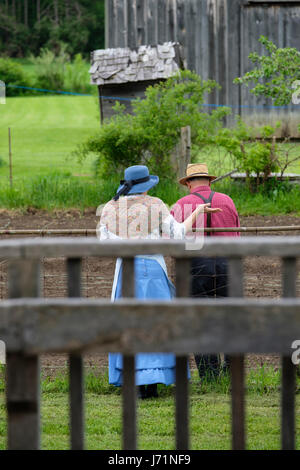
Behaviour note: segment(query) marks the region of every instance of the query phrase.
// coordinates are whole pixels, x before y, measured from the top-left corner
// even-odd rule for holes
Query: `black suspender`
[[[211,191],[209,197],[210,198],[206,198],[198,193],[192,193],[192,194],[197,196],[202,199],[202,201],[206,204],[211,203],[214,195],[216,193],[213,191]],[[210,228],[211,226],[211,213],[207,213],[207,228]],[[207,232],[207,236],[211,236],[211,231]]]

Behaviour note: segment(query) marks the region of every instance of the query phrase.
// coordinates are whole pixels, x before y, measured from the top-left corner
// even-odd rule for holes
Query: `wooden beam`
[[[256,353],[276,353],[290,354],[292,341],[300,335],[300,299],[250,299],[178,299],[170,301],[140,301],[136,299],[121,299],[114,303],[103,299],[37,299],[5,300],[0,303],[0,337],[6,344],[7,352],[42,353],[49,351],[70,352],[95,347],[100,351],[122,352],[128,354],[143,352],[174,352],[178,354],[223,352],[231,354]]]
[[[0,229],[0,235],[18,235],[37,236],[44,237],[56,235],[73,236],[73,235],[90,236],[96,236],[97,228],[93,229],[73,229],[68,229],[10,229]],[[291,225],[293,226],[265,226],[237,227],[213,227],[197,229],[193,229],[193,232],[201,231],[208,232],[253,232],[257,234],[259,232],[278,232],[299,231],[300,234],[300,226]]]
[[[0,240],[0,258],[19,258],[26,259],[48,257],[57,257],[61,256],[72,257],[97,256],[102,257],[131,257],[139,255],[159,253],[166,256],[185,258],[192,258],[196,256],[210,257],[214,256],[229,257],[262,256],[300,257],[300,237],[275,237],[212,237],[204,242],[202,250],[188,250],[185,242],[174,240],[143,240],[101,241],[84,238],[48,238],[36,240],[37,238],[5,240]]]

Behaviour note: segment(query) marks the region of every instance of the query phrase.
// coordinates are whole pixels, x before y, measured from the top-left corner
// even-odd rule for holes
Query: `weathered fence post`
[[[9,154],[9,165],[10,183],[10,188],[14,187],[13,186],[13,182],[12,165],[12,154],[11,137],[11,128],[8,128],[8,136]]]
[[[282,356],[282,382],[281,405],[281,445],[283,450],[295,450],[295,375],[296,369],[291,360],[291,356]],[[296,297],[296,283],[297,275],[296,258],[283,258],[283,271],[282,275],[283,281],[283,297]]]
[[[38,356],[25,356],[22,354],[7,353],[6,378],[6,394],[8,421],[8,449],[17,450],[34,450],[39,449],[40,445],[40,369]],[[19,260],[9,262],[8,277],[8,292],[9,298],[38,297],[40,293],[40,260]],[[21,333],[26,335],[26,330]]]
[[[176,146],[174,150],[171,155],[171,165],[177,177],[181,177],[185,174],[187,165],[191,162],[191,130],[190,126],[186,126],[181,128],[181,133],[180,142]]]
[[[176,449],[181,450],[185,450],[189,449],[189,406],[188,383],[187,371],[188,369],[188,356],[176,356]],[[190,259],[176,259],[176,297],[188,297],[190,292]]]
[[[123,355],[123,383],[122,387],[123,407],[123,450],[135,450],[137,446],[136,408],[136,397],[135,374],[135,359],[134,355]],[[127,298],[134,297],[135,293],[134,272],[134,258],[123,258],[122,290],[122,296]]]
[[[84,447],[84,369],[83,358],[80,353],[72,353],[69,357],[70,394],[70,410],[71,446],[72,450],[82,450]],[[67,260],[68,282],[68,293],[69,297],[81,297],[81,258],[71,258]]]
[[[243,450],[245,447],[245,409],[244,376],[244,355],[232,355],[230,358],[231,382],[232,408],[232,446],[233,450]],[[241,258],[233,258],[229,260],[229,293],[230,297],[243,297],[243,264]]]

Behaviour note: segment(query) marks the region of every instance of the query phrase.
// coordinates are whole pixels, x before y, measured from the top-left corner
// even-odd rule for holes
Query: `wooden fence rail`
[[[29,236],[39,236],[43,237],[52,236],[68,236],[70,237],[75,235],[88,236],[96,236],[97,229],[0,229],[0,236],[20,236],[24,235]],[[213,233],[218,232],[234,232],[247,233],[270,232],[295,232],[300,231],[300,226],[291,225],[293,226],[265,226],[243,227],[214,227],[199,229],[193,229],[193,232],[209,232]]]
[[[38,449],[40,445],[39,383],[40,379],[39,356],[46,352],[64,352],[69,354],[70,384],[70,405],[71,449],[84,449],[84,405],[82,353],[94,349],[103,352],[120,352],[124,354],[123,373],[123,449],[137,449],[136,400],[134,357],[137,352],[174,352],[176,356],[176,449],[189,449],[189,418],[187,360],[189,353],[216,353],[221,351],[231,356],[232,432],[232,448],[245,449],[244,353],[278,353],[282,355],[282,415],[281,432],[283,449],[293,449],[295,445],[295,366],[291,361],[293,340],[300,339],[300,299],[296,299],[296,258],[300,256],[300,237],[256,238],[251,239],[209,239],[200,251],[187,250],[183,241],[111,241],[103,242],[79,238],[5,240],[0,242],[0,256],[9,259],[9,299],[0,302],[0,339],[5,342],[7,351],[6,386],[9,449]],[[157,253],[175,257],[177,299],[170,301],[142,301],[134,298],[134,256]],[[106,299],[85,299],[80,297],[81,273],[81,260],[82,256],[123,257],[123,299],[113,303]],[[243,299],[243,257],[251,255],[281,256],[283,260],[283,299]],[[190,259],[196,256],[225,256],[229,259],[230,299],[189,299]],[[65,256],[67,261],[69,299],[39,299],[40,258]]]

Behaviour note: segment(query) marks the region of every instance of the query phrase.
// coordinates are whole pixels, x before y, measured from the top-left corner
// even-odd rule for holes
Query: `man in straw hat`
[[[210,203],[212,208],[217,207],[222,209],[222,212],[205,215],[204,224],[206,228],[229,227],[240,227],[239,217],[233,201],[230,197],[224,194],[212,191],[210,185],[216,177],[209,174],[208,168],[205,163],[188,164],[185,176],[180,179],[179,183],[186,186],[190,194],[178,200],[171,213],[179,223],[186,219],[195,209],[199,204]],[[228,296],[227,280],[227,260],[224,258],[192,258],[191,275],[191,295],[194,297],[224,297]],[[195,355],[195,359],[199,372],[200,378],[207,376],[216,377],[220,371],[221,361],[219,355]],[[204,236],[239,236],[240,232],[206,232]],[[228,359],[225,355],[224,369],[228,368]]]

